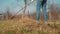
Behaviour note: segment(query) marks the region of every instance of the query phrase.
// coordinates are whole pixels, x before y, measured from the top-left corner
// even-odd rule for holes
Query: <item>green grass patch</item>
[[[5,34],[16,34],[16,31],[12,30],[8,30],[3,33]]]

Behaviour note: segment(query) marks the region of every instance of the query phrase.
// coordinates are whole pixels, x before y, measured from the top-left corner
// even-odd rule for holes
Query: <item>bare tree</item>
[[[8,8],[6,8],[5,18],[8,19],[10,19],[10,16],[13,14],[10,13],[10,9]]]
[[[50,7],[50,15],[51,13],[50,17],[51,15],[51,20],[57,20],[58,19],[57,8],[56,10],[56,5],[52,4]]]

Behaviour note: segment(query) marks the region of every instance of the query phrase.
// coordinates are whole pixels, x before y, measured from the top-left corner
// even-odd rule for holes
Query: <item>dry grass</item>
[[[60,34],[60,30],[59,25],[60,27],[60,21],[59,24],[58,23],[57,25],[58,21],[54,22],[47,21],[47,23],[46,23],[42,21],[37,21],[28,17],[27,15],[21,15],[21,17],[18,21],[17,19],[13,20],[1,20],[0,23],[0,34]],[[57,24],[54,24],[55,23]]]

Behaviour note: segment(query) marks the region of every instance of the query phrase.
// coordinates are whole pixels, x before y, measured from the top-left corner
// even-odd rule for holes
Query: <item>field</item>
[[[29,16],[25,16],[19,19],[7,20],[0,20],[0,34],[60,34],[60,21],[56,20],[57,21],[49,21],[49,20],[45,22],[43,21],[37,21],[28,17]]]

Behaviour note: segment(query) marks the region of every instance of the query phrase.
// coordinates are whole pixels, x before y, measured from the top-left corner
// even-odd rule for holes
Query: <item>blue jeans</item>
[[[36,10],[36,19],[39,20],[40,20],[40,12],[41,6],[42,8],[42,9],[44,17],[44,21],[47,21],[47,14],[46,7],[46,3],[42,6],[42,1],[40,0],[35,0],[37,1]]]

